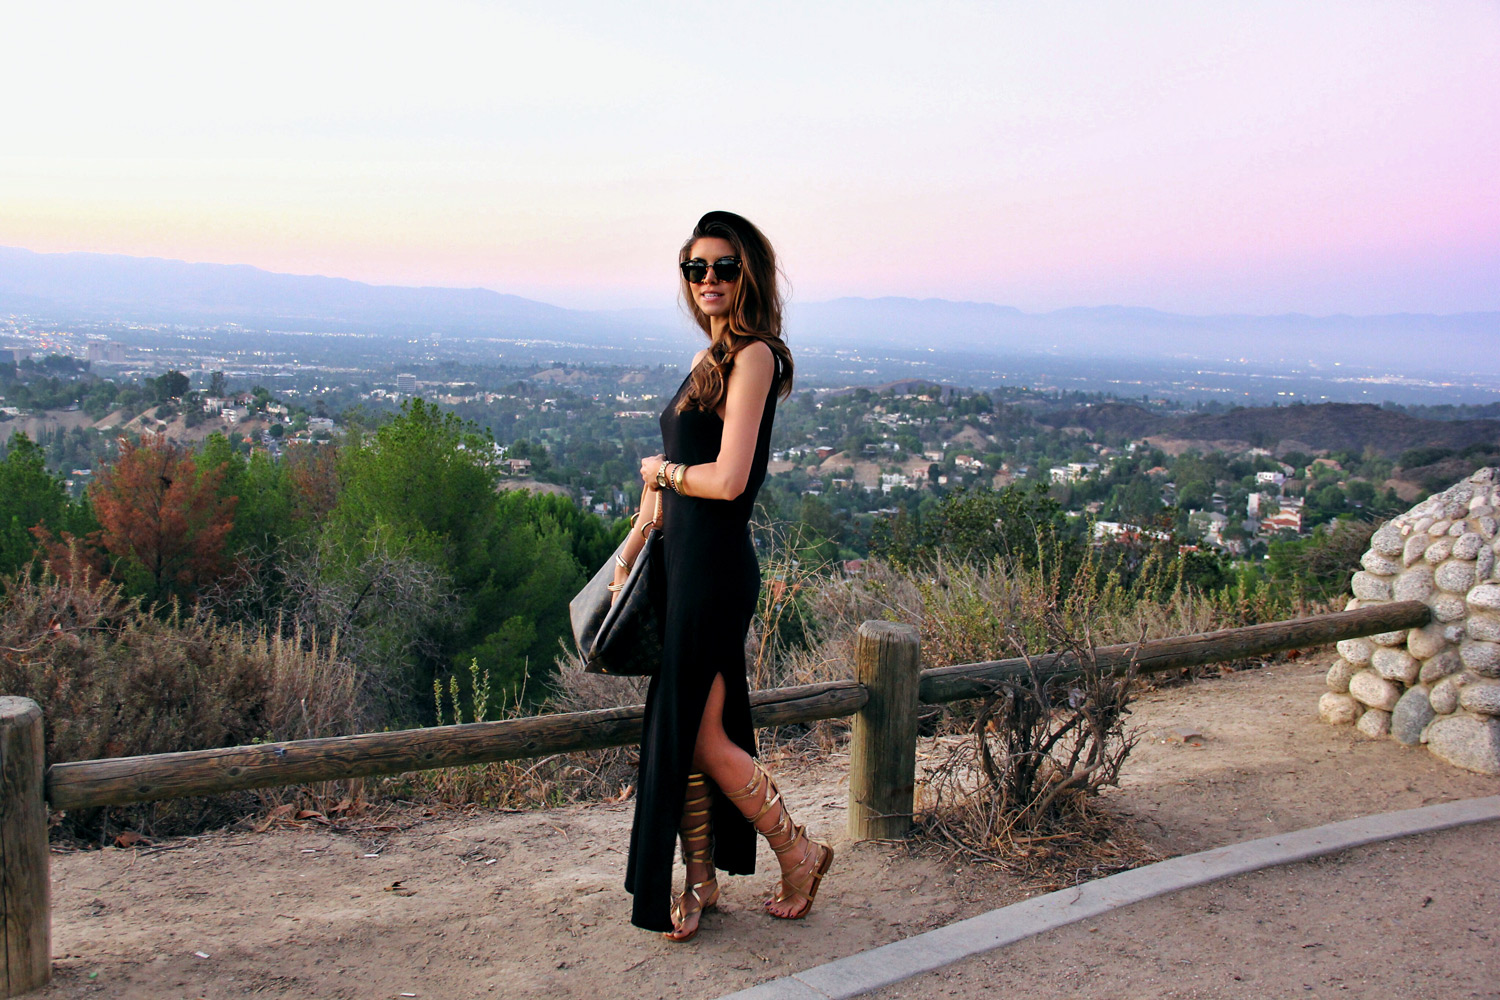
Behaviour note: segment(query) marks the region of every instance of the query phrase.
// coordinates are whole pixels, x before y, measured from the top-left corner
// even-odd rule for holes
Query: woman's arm
[[[645,538],[639,529],[648,522],[652,515],[658,513],[658,490],[653,486],[643,490],[641,506],[636,516],[631,519],[631,526],[620,555],[627,564],[633,565],[645,542]],[[628,576],[630,570],[616,562],[614,568],[613,583],[617,585],[623,583]],[[617,599],[619,593],[615,592],[610,595],[611,604]]]
[[[774,359],[771,349],[764,342],[756,341],[739,351],[727,381],[723,405],[721,446],[715,461],[688,466],[678,480],[680,492],[684,495],[731,501],[744,491],[748,481],[766,399],[774,376]]]

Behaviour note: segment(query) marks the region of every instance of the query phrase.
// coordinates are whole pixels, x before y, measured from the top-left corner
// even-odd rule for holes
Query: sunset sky
[[[232,263],[386,283],[481,286],[581,308],[671,305],[676,247],[701,211],[725,207],[755,219],[780,247],[797,299],[892,295],[998,302],[1031,310],[1118,303],[1187,312],[1455,312],[1500,308],[1500,2],[1078,3],[299,3],[235,4],[8,4],[0,17],[0,244],[42,251],[89,250]]]

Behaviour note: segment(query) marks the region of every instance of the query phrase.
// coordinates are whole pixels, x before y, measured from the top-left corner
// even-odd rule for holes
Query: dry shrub
[[[1063,609],[1055,607],[1043,610],[1042,626],[1069,661],[1070,669],[1054,672],[1039,658],[1023,652],[1024,671],[999,683],[971,717],[965,737],[936,740],[939,759],[921,780],[918,835],[947,845],[961,854],[1036,879],[1067,884],[1156,860],[1144,842],[1097,801],[1099,790],[1118,783],[1120,771],[1139,736],[1125,725],[1137,678],[1133,663],[1124,671],[1110,672],[1100,667],[1089,632],[1067,633]]]
[[[123,597],[117,584],[94,577],[79,563],[66,581],[44,569],[29,567],[0,583],[0,691],[37,700],[44,712],[47,761],[52,762],[172,752],[359,731],[353,668],[332,649],[322,648],[309,637],[274,638],[221,624],[202,610],[146,609],[139,601]],[[167,833],[193,829],[244,810],[249,800],[243,795],[218,799],[129,807],[112,817],[97,809],[68,817],[64,832],[92,836],[118,821]]]
[[[547,756],[533,760],[505,761],[416,772],[382,780],[366,790],[372,797],[414,800],[429,805],[517,809],[551,807],[580,801],[621,800],[633,792],[638,754],[636,747],[619,747]],[[643,703],[646,678],[617,678],[583,672],[581,660],[567,653],[559,657],[559,671],[554,690],[539,710],[544,713],[584,711]],[[434,696],[437,724],[506,720],[527,715],[524,689],[511,701],[502,701],[492,709],[489,676],[471,661],[467,718],[457,677],[451,677],[446,687],[435,681]]]

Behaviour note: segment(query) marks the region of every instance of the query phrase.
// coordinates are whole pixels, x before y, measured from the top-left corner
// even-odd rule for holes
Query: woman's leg
[[[675,941],[688,941],[696,934],[702,911],[715,907],[719,893],[712,857],[712,785],[707,775],[699,772],[689,775],[683,803],[683,811],[679,825],[683,857],[687,872],[685,889],[680,895],[674,896],[672,911],[673,930],[665,935]]]
[[[800,839],[787,811],[756,761],[728,737],[721,722],[726,690],[722,676],[715,675],[698,732],[693,765],[695,770],[707,774],[766,838],[776,854],[785,883],[807,886],[820,866],[822,854],[809,840],[801,839],[803,849],[796,849]],[[805,912],[812,905],[805,896],[791,895],[784,900],[768,901],[767,908],[778,917],[793,918]],[[766,807],[774,793],[775,802]],[[761,787],[755,795],[757,782]],[[694,873],[689,871],[690,883]]]

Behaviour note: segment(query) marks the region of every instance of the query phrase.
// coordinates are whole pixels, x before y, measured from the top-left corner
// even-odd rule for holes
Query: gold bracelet
[[[617,584],[612,582],[606,584],[606,589],[610,592],[617,593],[624,589],[625,583],[619,583]]]
[[[632,568],[632,564],[626,561],[621,554],[617,552],[615,555],[615,561],[618,566],[628,571]]]
[[[682,496],[681,485],[682,477],[687,467],[686,464],[679,463],[675,467],[672,473],[671,480],[672,490]]]

